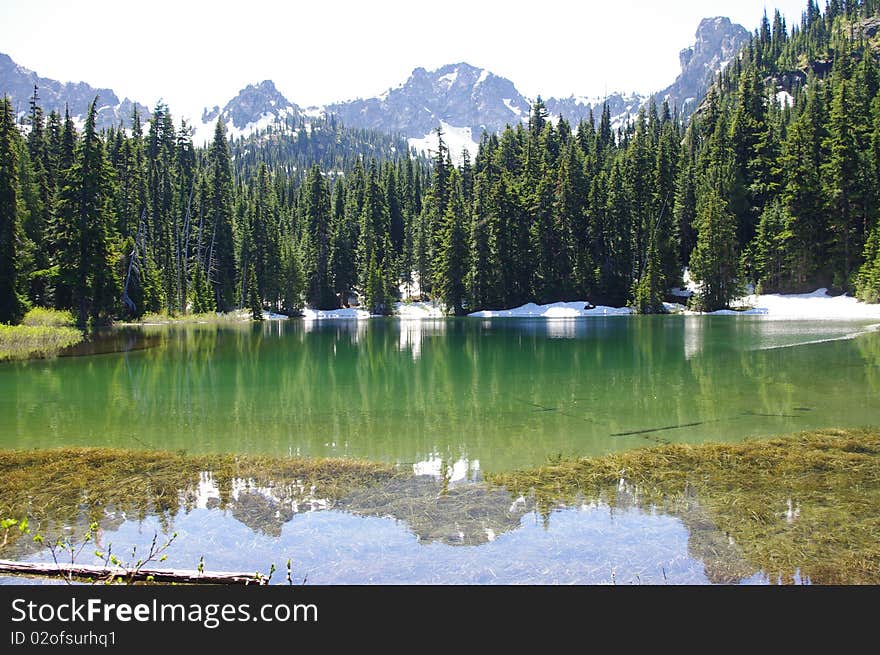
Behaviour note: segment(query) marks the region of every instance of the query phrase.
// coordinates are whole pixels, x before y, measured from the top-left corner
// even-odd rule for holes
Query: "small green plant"
[[[0,529],[3,533],[2,543],[0,543],[0,549],[7,545],[11,531],[18,529],[21,534],[28,534],[30,531],[28,527],[28,520],[27,518],[20,520],[8,518],[0,520]]]
[[[24,317],[21,324],[25,326],[36,327],[75,327],[76,323],[76,319],[70,311],[58,310],[40,307],[35,307],[28,312]]]
[[[160,544],[158,540],[158,534],[154,533],[149,550],[145,556],[138,558],[137,553],[137,544],[132,547],[130,559],[126,562],[121,561],[116,555],[112,554],[112,544],[108,545],[107,551],[103,552],[99,550],[95,550],[95,556],[103,560],[105,567],[113,566],[123,571],[123,575],[113,574],[105,581],[110,582],[122,580],[128,583],[133,583],[140,573],[142,569],[152,562],[165,562],[167,558],[166,551],[178,537],[175,531],[170,538]],[[203,557],[200,561],[200,572],[203,572]],[[146,576],[146,582],[152,582],[152,576]],[[91,535],[87,533],[86,539]],[[97,529],[97,524],[92,525]]]

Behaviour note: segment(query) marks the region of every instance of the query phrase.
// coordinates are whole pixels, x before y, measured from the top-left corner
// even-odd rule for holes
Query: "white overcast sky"
[[[414,67],[435,68],[462,60],[511,79],[526,96],[602,95],[606,92],[652,92],[669,84],[679,72],[678,51],[692,43],[696,28],[702,17],[724,15],[753,31],[766,8],[770,16],[777,7],[791,24],[798,21],[807,0],[580,0],[487,2],[474,0],[407,1],[325,0],[274,2],[267,0],[189,0],[132,2],[128,0],[0,0],[0,51],[44,77],[107,87],[150,106],[162,97],[176,114],[196,115],[206,105],[224,104],[247,84],[271,78],[288,99],[302,106],[376,95],[405,81]]]

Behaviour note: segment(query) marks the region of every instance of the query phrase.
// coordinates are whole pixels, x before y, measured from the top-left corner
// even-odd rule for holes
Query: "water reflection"
[[[113,354],[0,365],[0,447],[110,446],[176,450],[365,458],[390,462],[417,462],[432,459],[477,461],[488,472],[538,465],[553,455],[598,455],[657,443],[729,440],[832,426],[854,426],[880,423],[876,350],[880,332],[847,341],[829,341],[866,327],[861,324],[774,322],[756,317],[611,317],[574,320],[289,321],[250,326],[157,326],[122,330],[88,346],[124,351]],[[795,348],[780,346],[825,341]]]
[[[259,571],[292,558],[296,572],[316,584],[391,583],[670,584],[714,584],[810,582],[798,569],[774,578],[744,556],[741,547],[718,524],[694,491],[658,504],[627,480],[548,506],[478,480],[477,469],[462,462],[440,463],[440,474],[414,474],[368,475],[342,489],[335,483],[282,474],[237,477],[211,471],[138,473],[119,472],[129,482],[125,492],[110,496],[92,489],[88,471],[79,484],[61,487],[64,491],[33,498],[17,489],[6,489],[4,513],[31,516],[33,528],[48,537],[82,535],[91,521],[99,523],[97,546],[120,552],[147,547],[154,534],[180,533],[166,565],[191,569],[202,555],[211,569]],[[0,552],[4,558],[50,561],[45,551],[28,539],[18,538]],[[103,490],[116,483],[103,471],[92,481]],[[789,504],[787,521],[796,520],[797,505]]]

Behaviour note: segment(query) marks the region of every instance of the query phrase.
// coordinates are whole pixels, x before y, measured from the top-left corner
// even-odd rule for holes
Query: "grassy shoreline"
[[[60,351],[83,341],[84,333],[75,327],[75,320],[71,313],[37,307],[31,310],[26,314],[21,324],[12,326],[0,324],[0,362],[44,358],[56,356]]]

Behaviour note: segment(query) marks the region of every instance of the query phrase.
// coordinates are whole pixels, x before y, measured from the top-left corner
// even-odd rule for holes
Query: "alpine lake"
[[[845,452],[868,459],[870,489],[840,490],[828,481],[864,461],[804,463],[806,473],[746,468],[755,438],[880,426],[880,334],[869,321],[798,321],[756,316],[664,316],[572,319],[474,319],[331,321],[117,327],[53,359],[0,363],[0,517],[24,518],[49,541],[60,535],[75,541],[97,522],[96,544],[123,555],[177,535],[167,552],[167,567],[232,571],[279,570],[271,582],[286,583],[283,569],[289,558],[294,581],[312,584],[763,584],[880,581],[877,532],[847,576],[836,578],[823,566],[822,538],[805,545],[818,526],[867,534],[878,528],[878,452],[861,445]],[[719,485],[697,467],[663,483],[656,468],[627,463],[641,451],[675,465],[712,443],[710,459],[742,465],[744,473]],[[13,534],[0,558],[51,562],[45,547]],[[597,478],[559,473],[581,458],[593,458],[608,470]],[[731,508],[759,492],[758,523]],[[821,458],[827,447],[805,442],[802,452]],[[97,564],[88,546],[81,561]],[[796,451],[785,466],[802,465]]]

